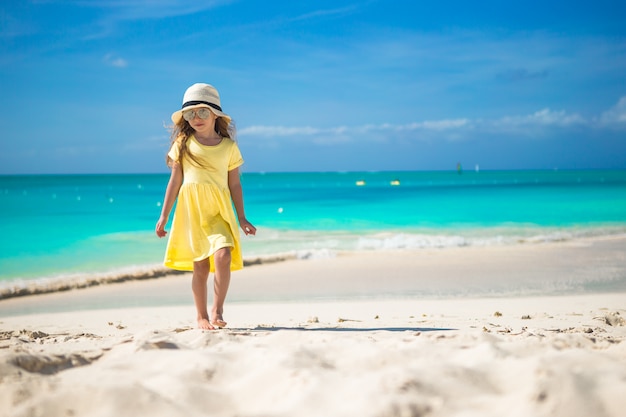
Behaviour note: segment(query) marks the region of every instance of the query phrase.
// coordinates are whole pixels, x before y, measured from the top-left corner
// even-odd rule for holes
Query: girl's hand
[[[166,220],[164,221],[163,219],[159,219],[156,226],[156,232],[157,236],[161,238],[166,236],[167,232],[164,230],[167,222]]]
[[[240,225],[246,236],[247,235],[255,235],[256,233],[256,228],[246,219],[242,219],[244,220],[240,220]]]

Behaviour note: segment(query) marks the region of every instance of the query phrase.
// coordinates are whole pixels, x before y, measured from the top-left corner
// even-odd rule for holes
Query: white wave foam
[[[332,258],[336,256],[336,251],[328,249],[317,249],[313,250],[304,250],[296,251],[296,255],[297,259],[327,259]]]
[[[433,230],[414,232],[384,232],[358,233],[325,231],[321,232],[306,232],[271,230],[260,230],[254,240],[244,240],[245,265],[263,264],[294,259],[329,259],[344,251],[407,250],[413,249],[444,248],[475,246],[529,245],[608,236],[626,237],[626,228],[622,226],[613,227],[586,227],[563,229],[550,229],[538,227],[516,227],[493,229],[464,229],[455,234],[434,233]],[[140,265],[116,269],[112,271],[64,274],[52,277],[42,277],[35,279],[13,279],[0,282],[0,299],[24,295],[59,291],[125,281],[155,278],[178,272],[158,265]]]
[[[568,230],[558,229],[552,230],[524,228],[491,230],[491,233],[485,233],[485,229],[478,231],[467,230],[464,234],[435,234],[413,233],[381,233],[358,237],[355,248],[356,250],[399,249],[448,248],[454,247],[477,246],[481,247],[526,244],[537,244],[553,242],[570,241],[579,239],[608,236],[626,235],[624,228],[616,228],[588,229],[578,229]]]
[[[356,249],[361,250],[392,249],[410,249],[455,247],[468,246],[468,241],[464,237],[458,236],[428,235],[398,233],[400,234],[382,235],[378,235],[359,238],[357,242]]]
[[[244,254],[259,256],[288,253],[299,259],[322,258],[332,257],[336,253],[342,251],[361,251],[407,249],[447,248],[473,246],[478,247],[529,244],[539,244],[607,236],[626,235],[626,228],[622,226],[608,227],[589,227],[552,229],[530,225],[494,228],[470,229],[459,228],[457,233],[435,230],[370,232],[364,233],[333,231],[300,231],[260,230],[254,240],[244,240]]]

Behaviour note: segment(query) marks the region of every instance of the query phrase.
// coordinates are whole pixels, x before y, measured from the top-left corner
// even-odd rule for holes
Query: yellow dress
[[[242,165],[244,161],[236,142],[225,137],[218,145],[210,146],[203,145],[192,135],[187,142],[187,153],[182,160],[183,182],[179,191],[175,210],[170,229],[164,262],[165,267],[180,270],[193,270],[193,263],[210,257],[210,270],[214,272],[213,255],[219,248],[231,247],[231,270],[243,269],[243,262],[239,238],[238,222],[235,214],[228,184],[228,172]],[[180,163],[179,159],[181,142],[177,140],[173,144],[168,154],[171,159]],[[202,166],[190,159],[188,155],[189,151],[201,162]]]

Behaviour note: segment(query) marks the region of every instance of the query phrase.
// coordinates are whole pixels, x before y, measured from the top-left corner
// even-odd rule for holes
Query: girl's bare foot
[[[208,319],[204,318],[199,318],[198,321],[198,328],[204,330],[215,330],[215,327],[210,323]]]
[[[214,318],[211,322],[212,325],[219,328],[222,328],[227,326],[227,322],[224,321],[222,315],[218,314],[213,316]]]

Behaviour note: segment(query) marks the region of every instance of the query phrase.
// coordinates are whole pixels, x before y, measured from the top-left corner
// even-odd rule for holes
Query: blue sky
[[[170,140],[166,127],[171,113],[179,108],[185,88],[196,82],[212,83],[221,92],[223,109],[237,122],[239,144],[246,160],[244,171],[319,171],[446,170],[461,162],[465,168],[498,169],[626,169],[626,4],[622,1],[389,1],[124,0],[4,1],[0,7],[0,174],[43,173],[167,173],[164,158]]]

